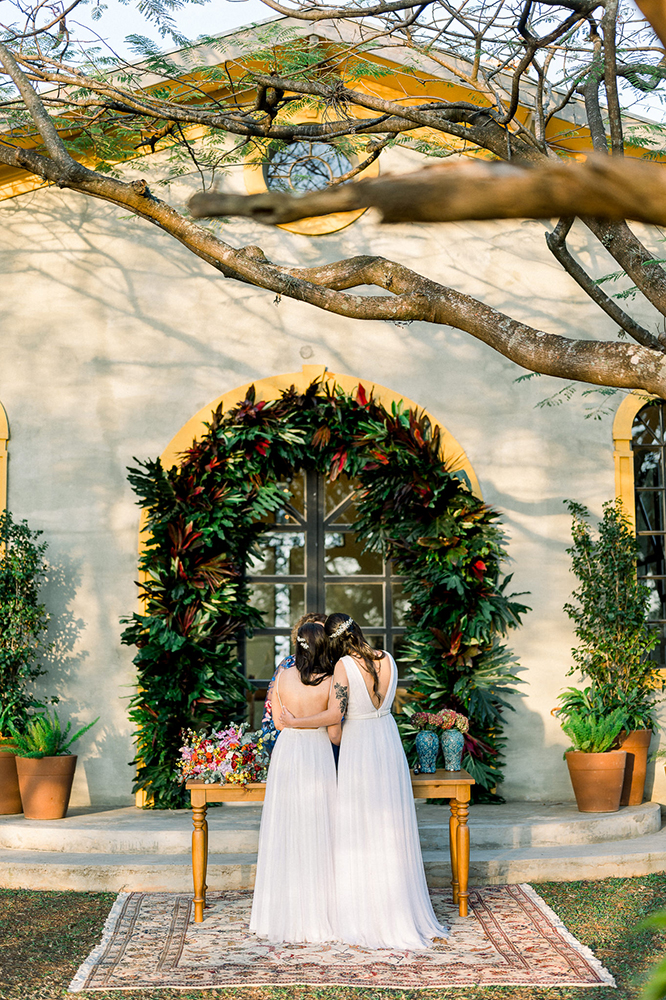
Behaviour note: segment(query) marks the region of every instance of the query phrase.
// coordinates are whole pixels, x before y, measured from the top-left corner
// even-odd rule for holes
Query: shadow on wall
[[[74,616],[71,609],[81,578],[80,565],[66,555],[59,554],[57,561],[48,561],[48,569],[39,595],[51,617],[47,638],[53,649],[40,657],[47,674],[38,682],[43,695],[59,697],[64,707],[63,719],[77,714],[86,707],[71,704],[69,698],[70,684],[78,678],[82,662],[88,657],[87,651],[75,651],[85,625],[83,620]]]
[[[98,732],[95,726],[95,745],[94,756],[88,757],[80,763],[85,772],[89,797],[91,806],[125,806],[134,804],[134,797],[131,792],[135,771],[134,766],[128,763],[122,779],[127,791],[118,795],[110,794],[108,790],[118,786],[118,761],[130,761],[133,750],[128,736],[116,733],[108,727]]]

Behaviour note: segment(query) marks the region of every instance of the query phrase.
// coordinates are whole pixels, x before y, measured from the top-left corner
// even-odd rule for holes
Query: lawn
[[[643,877],[567,883],[540,883],[535,888],[578,938],[592,949],[617,980],[618,991],[606,987],[587,989],[570,988],[543,989],[512,987],[454,990],[389,990],[309,987],[184,990],[109,991],[80,994],[98,1000],[200,1000],[366,1000],[410,1000],[417,997],[432,999],[464,996],[465,1000],[629,1000],[639,996],[641,983],[650,967],[666,950],[666,934],[635,930],[645,916],[666,906],[666,872]],[[76,996],[65,991],[78,966],[99,939],[103,923],[115,897],[109,893],[53,892],[0,889],[0,1000],[53,1000]]]

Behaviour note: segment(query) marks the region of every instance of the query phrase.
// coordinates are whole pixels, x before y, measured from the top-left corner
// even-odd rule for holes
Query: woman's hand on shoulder
[[[295,716],[285,707],[283,707],[280,715],[279,720],[281,724],[284,728],[288,728],[293,727],[293,723],[295,720]]]

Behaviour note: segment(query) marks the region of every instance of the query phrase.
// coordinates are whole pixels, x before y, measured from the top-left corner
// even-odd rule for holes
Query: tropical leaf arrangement
[[[12,747],[17,756],[27,758],[41,758],[45,757],[69,755],[71,745],[95,725],[99,717],[69,736],[71,729],[71,720],[63,728],[55,709],[52,717],[47,711],[42,714],[32,716],[22,731],[10,723],[11,739]]]
[[[136,729],[136,789],[145,789],[156,808],[172,808],[186,804],[183,786],[173,775],[185,732],[212,724],[203,708],[214,702],[217,728],[244,721],[246,688],[237,653],[238,639],[261,624],[261,614],[252,607],[243,569],[268,525],[264,519],[290,501],[289,480],[303,468],[315,469],[334,480],[344,474],[359,484],[357,533],[366,546],[393,560],[411,604],[407,625],[407,659],[413,697],[398,720],[411,754],[414,728],[408,719],[416,711],[436,712],[443,703],[469,718],[474,735],[463,763],[487,794],[501,782],[502,717],[516,691],[516,663],[502,640],[527,608],[510,595],[500,567],[506,557],[499,515],[471,493],[465,476],[442,465],[439,433],[423,414],[394,403],[388,411],[359,385],[353,396],[336,385],[316,380],[302,393],[291,387],[275,400],[256,400],[254,386],[234,409],[215,412],[204,436],[169,470],[158,461],[138,461],[129,478],[145,512],[148,541],[141,559],[143,611],[124,619],[123,642],[136,647],[137,689],[129,710]]]

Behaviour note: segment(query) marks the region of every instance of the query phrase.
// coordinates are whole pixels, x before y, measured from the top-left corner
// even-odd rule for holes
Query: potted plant
[[[574,622],[579,645],[571,651],[576,665],[568,673],[578,669],[592,684],[581,693],[571,688],[561,696],[562,705],[556,713],[566,715],[571,711],[609,715],[620,709],[625,714],[625,726],[617,741],[627,753],[627,765],[621,799],[623,806],[642,803],[649,744],[655,725],[654,714],[655,704],[663,685],[659,667],[648,655],[660,639],[649,625],[650,589],[637,579],[636,568],[639,546],[619,500],[605,503],[596,538],[592,536],[585,507],[569,501],[568,508],[573,518],[572,529],[573,545],[566,551],[572,556],[572,570],[580,584],[572,594],[576,603],[567,603],[563,609]]]
[[[579,812],[613,812],[619,810],[626,762],[626,750],[611,750],[625,723],[625,716],[620,708],[607,715],[599,716],[571,711],[567,719],[562,722],[562,728],[573,744],[564,755],[568,768]]]
[[[47,820],[64,818],[67,812],[73,779],[78,756],[71,754],[69,747],[96,723],[97,718],[68,738],[71,728],[71,721],[63,729],[55,710],[52,718],[48,712],[31,717],[22,733],[11,725],[13,741],[16,748],[16,764],[23,811],[26,818]]]
[[[15,758],[15,746],[10,739],[0,737],[0,814],[18,814],[22,812],[22,807]]]
[[[41,532],[31,530],[25,521],[16,524],[9,512],[1,512],[0,517],[0,814],[21,813],[21,806],[13,742],[8,736],[11,723],[21,728],[26,724],[31,710],[44,708],[44,703],[37,699],[32,688],[37,677],[44,673],[39,663],[39,654],[51,650],[51,645],[43,640],[49,623],[49,617],[39,599],[39,588],[46,571],[44,556],[46,545],[37,541]]]

